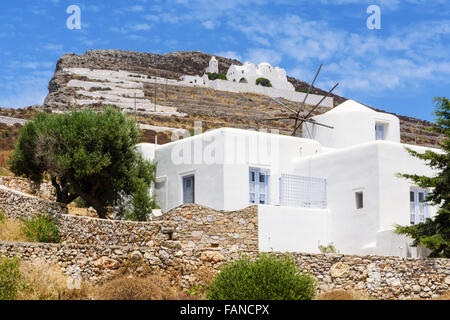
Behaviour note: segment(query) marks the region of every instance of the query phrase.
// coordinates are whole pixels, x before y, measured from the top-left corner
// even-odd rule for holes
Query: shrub
[[[1,223],[5,222],[5,218],[6,219],[4,214],[1,210],[0,212],[0,223]]]
[[[131,276],[123,276],[107,282],[103,285],[97,288],[96,299],[103,300],[174,300],[180,298],[187,298],[175,289],[167,279],[156,276],[151,276],[144,278],[140,278]]]
[[[339,250],[337,250],[332,242],[327,245],[329,246],[325,246],[319,245],[318,248],[319,249],[321,253],[327,254],[330,253],[334,254],[339,253]]]
[[[44,215],[40,215],[31,218],[23,220],[23,228],[22,230],[28,240],[33,242],[56,243],[60,243],[60,233],[59,228],[55,220],[48,216]]]
[[[207,73],[209,80],[214,80],[219,79],[224,80],[228,80],[225,74],[221,73],[213,73],[207,72]]]
[[[269,79],[265,78],[259,78],[257,79],[256,80],[256,85],[261,85],[265,87],[272,87],[272,85]]]
[[[0,300],[16,300],[18,296],[18,292],[21,284],[21,275],[19,270],[20,264],[20,259],[16,258],[9,259],[9,258],[0,257]]]
[[[273,255],[262,254],[256,260],[252,261],[247,257],[240,258],[222,269],[220,273],[216,276],[207,288],[206,293],[207,299],[212,300],[311,300],[315,295],[316,282],[311,276],[301,273],[292,256],[286,255],[279,258]]]

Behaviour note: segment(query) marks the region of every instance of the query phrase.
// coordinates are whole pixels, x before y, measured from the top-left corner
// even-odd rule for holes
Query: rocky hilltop
[[[109,104],[118,106],[130,113],[136,112],[138,121],[145,125],[146,133],[146,141],[152,141],[157,135],[160,143],[169,141],[170,132],[178,128],[192,130],[194,121],[201,120],[205,129],[227,126],[247,129],[268,126],[274,129],[279,129],[281,133],[289,134],[292,129],[292,121],[286,120],[267,123],[259,121],[265,117],[279,116],[286,113],[266,96],[248,93],[236,93],[224,91],[217,91],[203,87],[174,85],[182,75],[202,75],[212,55],[200,52],[177,52],[162,54],[135,52],[120,50],[91,50],[82,55],[64,54],[57,63],[55,73],[49,84],[49,93],[43,105],[48,110],[69,110],[73,107],[78,108],[101,108]],[[433,125],[429,122],[404,116],[396,115],[400,118],[402,142],[427,146],[436,146],[440,137],[424,129]],[[226,73],[231,64],[242,65],[240,61],[216,56],[219,63],[219,72]],[[310,85],[305,82],[289,77],[288,79],[298,91],[305,92]],[[343,102],[347,99],[333,94],[334,106]],[[313,115],[325,112],[330,109],[319,107],[314,111]],[[299,104],[285,99],[283,102],[297,109]],[[312,93],[322,95],[327,93],[323,90],[314,87]],[[312,106],[306,106],[305,113],[310,110]]]

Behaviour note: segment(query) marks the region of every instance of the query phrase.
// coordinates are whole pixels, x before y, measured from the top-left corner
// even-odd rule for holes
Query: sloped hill
[[[269,97],[257,94],[217,91],[203,87],[174,85],[181,75],[199,75],[203,73],[212,55],[200,52],[173,52],[160,55],[151,53],[134,52],[121,50],[91,50],[82,55],[66,54],[61,57],[57,64],[54,75],[49,84],[49,93],[43,105],[45,110],[61,111],[73,108],[96,108],[100,109],[109,104],[119,106],[127,112],[132,113],[136,112],[138,121],[151,126],[151,130],[147,129],[145,133],[145,141],[153,142],[156,135],[160,144],[170,141],[170,130],[178,128],[192,130],[196,120],[202,120],[204,130],[223,126],[243,128],[261,128],[278,129],[281,133],[288,134],[292,131],[292,121],[282,120],[268,123],[259,120],[265,117],[286,115],[284,110],[271,101]],[[438,135],[424,130],[434,124],[430,122],[404,116],[396,115],[400,118],[402,142],[427,146],[436,146],[439,139]],[[241,65],[241,61],[216,56],[219,63],[219,72],[226,73],[231,64]],[[293,84],[297,91],[305,92],[310,85],[306,82],[288,77],[289,81]],[[347,99],[333,94],[334,106],[343,102]],[[327,92],[315,87],[311,93],[323,95]],[[312,115],[325,112],[330,109],[318,107]],[[283,100],[288,105],[297,108],[299,103]],[[310,110],[312,106],[306,106],[305,113]]]

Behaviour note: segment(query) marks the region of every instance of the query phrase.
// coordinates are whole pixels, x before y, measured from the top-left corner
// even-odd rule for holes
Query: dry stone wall
[[[166,221],[172,222],[177,226],[171,239],[181,241],[184,246],[199,249],[204,249],[221,247],[229,249],[233,251],[254,251],[258,250],[258,215],[257,206],[251,206],[242,210],[234,211],[218,211],[195,204],[186,204],[168,212],[158,219]]]
[[[297,264],[303,271],[308,272],[318,280],[319,289],[324,292],[336,289],[357,290],[365,293],[372,298],[381,299],[431,298],[445,293],[450,290],[450,259],[425,259],[390,257],[370,255],[361,256],[357,255],[293,253]]]
[[[186,247],[179,241],[167,240],[161,242],[159,246],[134,248],[127,246],[102,246],[63,244],[44,244],[0,242],[0,254],[10,257],[16,256],[25,261],[34,261],[39,260],[58,265],[68,276],[95,284],[98,284],[112,277],[120,267],[133,265],[140,266],[134,269],[137,274],[147,272],[162,274],[170,279],[173,285],[179,285],[186,289],[199,285],[205,285],[205,275],[214,275],[222,265],[231,262],[243,254],[254,258],[258,252],[234,251],[221,248],[202,250]],[[450,259],[417,259],[392,257],[336,255],[293,253],[295,260],[301,270],[309,273],[317,280],[319,293],[335,289],[359,290],[371,298],[382,299],[400,299],[421,298],[428,299],[450,291]]]
[[[55,201],[56,197],[55,190],[51,183],[47,181],[42,182],[39,187],[35,186],[29,179],[12,176],[4,176],[0,178],[0,184],[8,188],[23,192],[28,194],[37,196],[44,199]]]
[[[0,210],[8,217],[17,219],[30,217],[41,214],[48,214],[55,217],[64,214],[68,213],[67,207],[63,204],[58,203],[27,194],[19,191],[10,189],[4,186],[0,185]]]
[[[229,212],[225,211],[216,211],[209,208],[194,204],[188,204],[172,210],[151,222],[137,222],[101,219],[82,216],[68,215],[68,211],[65,205],[38,198],[19,191],[0,186],[0,210],[8,217],[17,219],[29,217],[41,213],[49,213],[58,221],[63,242],[79,244],[131,246],[135,247],[159,245],[162,240],[180,240],[185,246],[198,249],[216,248],[218,247],[225,248],[235,251],[257,250],[258,242],[257,207],[253,206],[242,210]]]

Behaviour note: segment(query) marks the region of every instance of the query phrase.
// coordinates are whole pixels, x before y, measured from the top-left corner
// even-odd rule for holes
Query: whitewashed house
[[[409,246],[408,239],[393,233],[395,224],[407,225],[422,222],[436,213],[436,208],[429,206],[423,201],[428,191],[420,189],[409,181],[398,177],[397,173],[412,173],[430,175],[435,173],[424,162],[408,154],[405,147],[422,152],[428,148],[401,144],[399,119],[393,115],[377,112],[353,101],[349,100],[326,113],[313,117],[320,122],[334,127],[334,129],[308,124],[303,127],[304,137],[300,138],[264,132],[226,128],[218,129],[158,146],[143,143],[138,147],[146,157],[157,162],[157,180],[155,191],[158,203],[164,212],[185,203],[196,203],[220,210],[236,210],[252,205],[258,205],[259,250],[264,251],[290,251],[319,252],[318,246],[332,244],[343,254],[371,254],[409,256],[420,256],[426,253]]]

